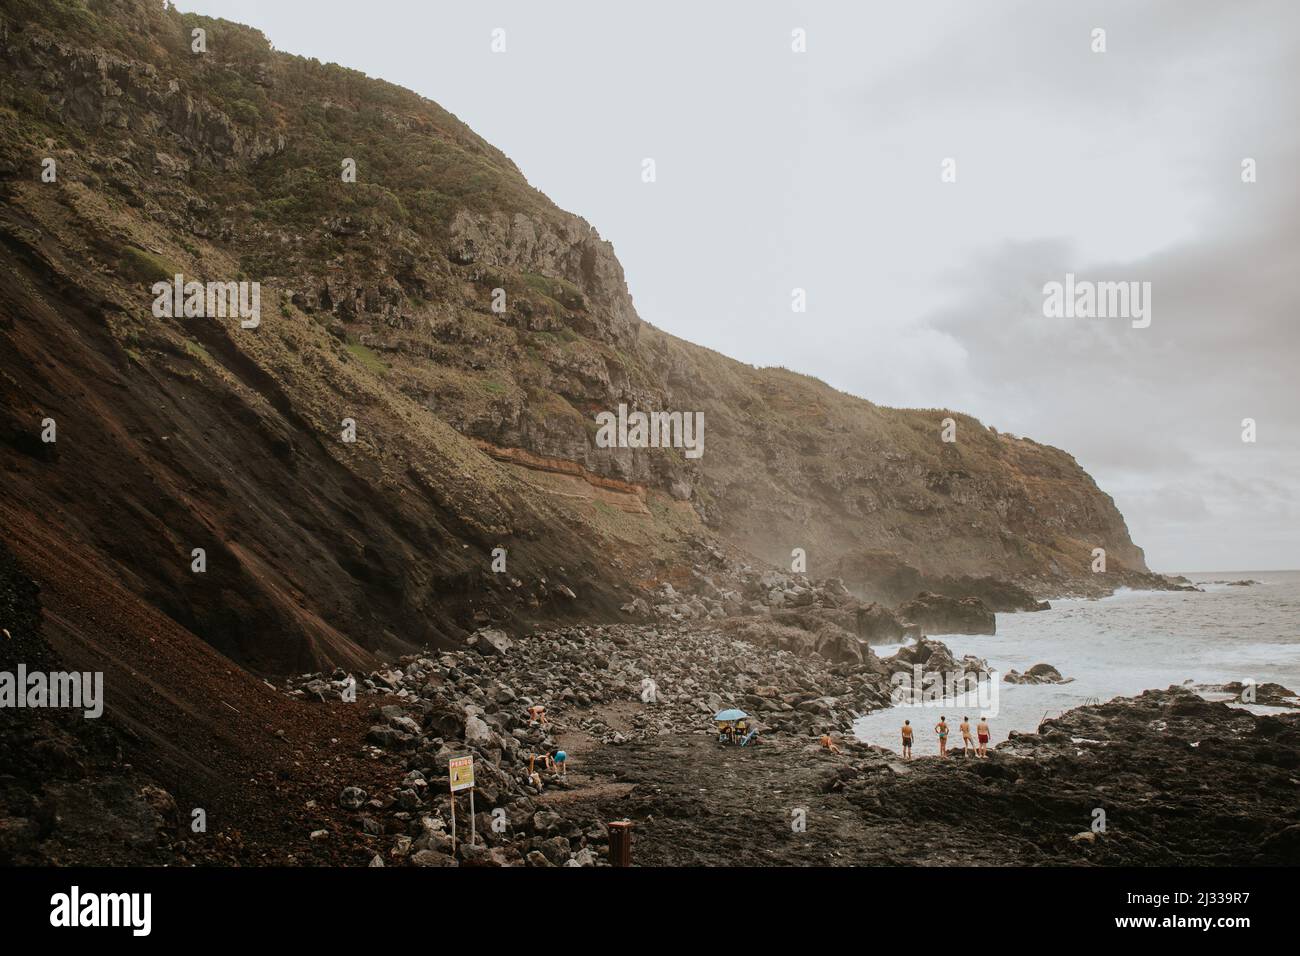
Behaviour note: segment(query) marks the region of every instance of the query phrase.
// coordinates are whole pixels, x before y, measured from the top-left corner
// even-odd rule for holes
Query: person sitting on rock
[[[822,749],[834,754],[840,754],[841,750],[834,742],[829,732],[821,735],[820,742]]]
[[[982,716],[976,729],[978,742],[977,757],[987,758],[987,746],[991,733],[989,725],[986,717]]]

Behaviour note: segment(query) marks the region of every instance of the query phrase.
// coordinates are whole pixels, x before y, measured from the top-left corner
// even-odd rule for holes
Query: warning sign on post
[[[474,787],[474,773],[472,756],[450,758],[449,763],[450,789],[453,793],[466,789]]]

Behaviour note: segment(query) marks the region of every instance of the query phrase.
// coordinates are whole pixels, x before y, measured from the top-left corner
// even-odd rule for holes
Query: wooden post
[[[610,839],[609,858],[610,864],[615,867],[631,867],[631,850],[632,822],[628,820],[609,822],[608,827]]]

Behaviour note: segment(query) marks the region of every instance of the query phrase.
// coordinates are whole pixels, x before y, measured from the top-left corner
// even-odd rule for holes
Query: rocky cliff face
[[[1013,579],[1038,595],[1109,586],[1146,571],[1114,504],[1065,452],[994,432],[958,412],[885,409],[784,369],[753,369],[640,322],[612,249],[585,221],[553,207],[502,154],[429,100],[352,71],[272,51],[259,32],[134,0],[73,6],[15,0],[0,19],[0,257],[0,445],[4,451],[0,523],[20,556],[51,542],[74,543],[150,604],[240,662],[269,670],[368,660],[371,654],[453,642],[479,624],[604,615],[661,580],[683,581],[703,548],[724,545],[786,567],[801,547],[812,575],[838,574],[865,595],[884,574],[916,574],[923,585],[960,577]],[[678,449],[597,447],[595,415],[623,404],[633,409],[704,412],[705,455],[690,460]],[[156,317],[152,284],[179,274],[201,282],[259,282],[260,325],[242,329],[238,318]],[[1107,577],[1089,573],[1093,547],[1107,549]],[[957,442],[939,440],[945,417],[957,420]],[[206,52],[193,52],[193,30],[204,29]],[[42,441],[45,420],[56,422],[57,442]],[[205,550],[207,570],[194,571],[193,549]]]

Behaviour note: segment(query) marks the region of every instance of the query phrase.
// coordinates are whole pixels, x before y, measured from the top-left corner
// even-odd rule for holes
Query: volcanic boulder
[[[930,592],[921,592],[917,597],[900,605],[895,612],[903,621],[916,625],[926,634],[984,634],[991,635],[996,633],[996,616],[980,598],[968,597],[958,599]]]

